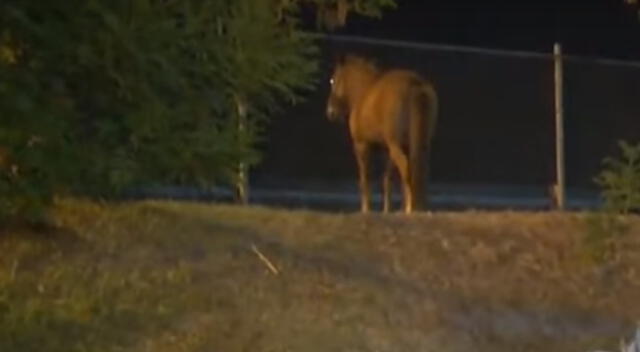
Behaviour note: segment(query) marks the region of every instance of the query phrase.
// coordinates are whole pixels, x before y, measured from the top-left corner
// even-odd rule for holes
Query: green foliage
[[[332,29],[344,25],[347,19],[349,13],[354,12],[365,16],[378,17],[381,15],[383,9],[396,7],[395,0],[307,0],[303,2],[313,3],[318,7],[316,23],[318,27]]]
[[[203,186],[233,181],[238,162],[255,163],[260,159],[255,147],[268,119],[286,102],[295,102],[303,91],[313,87],[317,49],[311,38],[298,29],[297,8],[302,1],[265,0],[76,0],[43,2],[39,0],[8,0],[0,4],[0,146],[8,150],[13,162],[0,169],[1,214],[12,216],[28,213],[49,203],[55,193],[72,192],[107,195],[135,185],[155,183],[196,183]],[[358,0],[353,11],[374,16],[389,0]],[[245,102],[248,108],[244,129],[238,130],[237,100]],[[313,0],[318,6],[325,1]]]
[[[363,15],[375,17],[380,17],[384,8],[394,8],[396,4],[394,0],[307,0],[307,2],[314,3],[319,6],[336,6],[343,5],[350,11]]]
[[[587,232],[584,239],[584,245],[590,258],[599,263],[611,262],[615,260],[618,252],[619,238],[627,232],[628,227],[624,217],[632,211],[640,209],[640,144],[632,145],[624,141],[618,142],[622,153],[620,158],[606,158],[603,162],[604,168],[594,180],[601,188],[601,192],[604,203],[603,209],[599,212],[587,216]]]
[[[619,213],[626,214],[633,210],[640,209],[640,143],[636,145],[632,145],[622,140],[619,144],[622,154],[621,159],[609,158],[605,158],[604,163],[605,169],[601,172],[595,180],[597,184],[601,186],[606,209]]]

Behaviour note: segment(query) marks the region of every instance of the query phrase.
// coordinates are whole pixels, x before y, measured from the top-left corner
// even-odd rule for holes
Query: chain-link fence
[[[554,86],[554,56],[550,53],[515,52],[437,45],[383,41],[360,38],[335,36],[321,39],[323,53],[321,82],[305,101],[274,121],[264,146],[264,162],[250,173],[254,199],[271,196],[285,202],[294,202],[304,205],[324,203],[331,207],[357,204],[357,171],[346,124],[331,124],[325,116],[328,82],[336,55],[351,53],[374,59],[382,68],[404,68],[416,71],[434,83],[440,98],[440,112],[430,167],[430,197],[435,207],[470,206],[546,207],[550,205],[549,187],[556,182]],[[640,135],[640,98],[640,64],[568,56],[563,58],[567,199],[570,207],[594,204],[597,193],[592,179],[598,173],[603,157],[616,153],[618,139],[637,140]],[[374,158],[371,176],[375,182],[381,178],[383,153]],[[373,182],[374,191],[380,191],[380,183]]]

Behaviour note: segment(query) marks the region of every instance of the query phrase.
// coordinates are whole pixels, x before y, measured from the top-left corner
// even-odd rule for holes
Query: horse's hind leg
[[[389,154],[387,157],[384,175],[383,178],[383,212],[388,213],[391,209],[391,193],[392,187],[393,163]]]
[[[368,169],[369,147],[366,143],[358,142],[354,143],[354,147],[359,173],[359,184],[361,196],[361,211],[365,213],[369,212],[370,208],[370,193],[368,178]]]
[[[404,203],[404,208],[406,213],[411,213],[413,210],[413,196],[411,186],[410,173],[409,166],[409,162],[406,154],[399,145],[395,144],[389,144],[388,146],[391,159],[392,159],[399,171],[403,187]]]

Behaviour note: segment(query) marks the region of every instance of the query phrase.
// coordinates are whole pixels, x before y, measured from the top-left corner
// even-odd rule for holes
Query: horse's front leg
[[[361,212],[365,213],[369,212],[370,208],[370,194],[368,178],[369,145],[361,142],[355,142],[354,146],[356,159],[357,160],[359,175],[359,185],[361,196]]]

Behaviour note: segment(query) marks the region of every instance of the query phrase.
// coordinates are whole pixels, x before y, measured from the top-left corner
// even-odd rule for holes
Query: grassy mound
[[[640,281],[639,220],[632,220],[631,235],[620,239],[625,242],[616,262],[597,266],[585,259],[582,238],[586,230],[581,215],[549,213],[470,212],[405,215],[326,214],[310,212],[166,202],[144,202],[119,205],[104,205],[68,200],[59,205],[54,214],[56,229],[5,228],[0,234],[0,351],[72,352],[77,351],[304,351],[586,351],[601,348],[616,349],[620,338],[630,333],[640,315]]]

